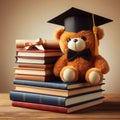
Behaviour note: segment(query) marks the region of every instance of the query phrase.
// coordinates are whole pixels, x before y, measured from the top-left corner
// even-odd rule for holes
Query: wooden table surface
[[[14,107],[11,106],[11,101],[9,99],[9,94],[6,94],[0,93],[0,120],[34,120],[50,120],[48,119],[57,120],[77,120],[81,119],[88,120],[120,120],[120,94],[106,94],[104,95],[105,97],[104,103],[101,104],[93,107],[82,110],[69,114],[58,113],[47,111],[36,110],[24,108]]]

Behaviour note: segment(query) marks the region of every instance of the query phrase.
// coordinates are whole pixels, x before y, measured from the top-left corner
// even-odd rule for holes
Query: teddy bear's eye
[[[84,36],[81,37],[85,42],[86,38],[85,36]]]
[[[67,42],[68,42],[72,39],[68,38]]]

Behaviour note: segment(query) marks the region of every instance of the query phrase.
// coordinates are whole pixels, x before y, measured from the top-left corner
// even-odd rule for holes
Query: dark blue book
[[[30,86],[43,87],[49,88],[60,89],[66,90],[69,89],[73,89],[86,87],[90,86],[90,84],[88,83],[86,83],[75,82],[71,83],[73,82],[64,83],[61,81],[57,81],[43,82],[38,81],[24,80],[20,80],[16,79],[12,82],[15,84],[26,85]]]
[[[69,106],[77,104],[88,101],[103,97],[102,92],[102,90],[98,90],[98,91],[91,92],[86,94],[87,93],[83,94],[82,94],[70,97],[66,97],[54,96],[42,94],[38,94],[26,92],[10,91],[10,99],[14,101],[28,102],[33,103],[43,104],[57,106],[61,106],[66,107],[64,106]]]

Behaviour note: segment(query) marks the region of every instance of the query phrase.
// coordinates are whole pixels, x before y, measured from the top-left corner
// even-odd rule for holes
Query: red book
[[[24,102],[16,101],[12,101],[12,106],[19,107],[27,108],[41,110],[51,111],[56,112],[65,113],[69,113],[80,110],[86,108],[97,105],[103,102],[103,98],[98,98],[100,99],[97,99],[85,102],[75,105],[68,107],[64,107],[56,106],[41,104],[32,103]]]

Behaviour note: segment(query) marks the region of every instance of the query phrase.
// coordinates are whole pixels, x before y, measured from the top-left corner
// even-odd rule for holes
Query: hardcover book
[[[65,83],[60,80],[59,79],[59,78],[54,77],[54,80],[49,82],[32,81],[28,80],[16,79],[12,82],[15,84],[16,84],[20,85],[18,84],[23,85],[33,86],[40,87],[50,88],[59,89],[66,90],[73,89],[82,88],[92,86],[88,83],[84,83],[74,82],[67,82]]]
[[[39,87],[34,86],[22,85],[15,84],[15,89],[13,90],[17,91],[28,92],[41,94],[52,95],[57,96],[68,97],[81,94],[86,93],[88,93],[96,91],[101,89],[101,85],[95,86],[93,86],[82,88],[73,89],[69,90],[55,89],[51,88]]]
[[[51,68],[49,69],[43,70],[45,69],[37,68],[32,68],[18,67],[14,67],[15,71],[13,72],[16,74],[31,75],[37,75],[46,76],[53,75],[53,72]]]
[[[17,50],[16,53],[17,56],[22,56],[35,57],[48,57],[61,56],[62,55],[62,51],[61,53],[60,49],[52,49],[54,50],[50,49],[48,50],[43,50],[45,51],[41,50]]]
[[[21,63],[17,64],[18,67],[22,67],[31,68],[41,68],[42,69],[53,68],[54,65],[52,64],[28,64]]]
[[[56,60],[60,57],[30,57],[26,56],[28,57],[24,56],[16,56],[16,63],[29,64],[52,64],[56,62]]]
[[[67,107],[56,106],[41,104],[26,102],[16,101],[12,101],[12,106],[16,107],[20,107],[32,109],[43,110],[56,112],[65,113],[70,113],[83,109],[97,105],[102,103],[103,101],[103,97],[100,98],[84,102],[81,103],[76,105]]]
[[[34,93],[24,92],[17,91],[13,90],[15,91],[10,91],[10,99],[14,101],[28,102],[33,103],[45,104],[48,105],[61,106],[63,107],[77,104],[91,100],[103,97],[102,92],[102,90],[100,90],[88,93],[76,95],[77,96],[68,97],[54,96],[42,94],[38,94]]]
[[[21,79],[21,81],[27,80],[32,82],[33,81],[45,82],[52,81],[54,80],[54,76],[50,76],[36,75],[30,75],[18,74],[14,74],[15,79],[17,80]]]

